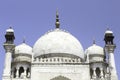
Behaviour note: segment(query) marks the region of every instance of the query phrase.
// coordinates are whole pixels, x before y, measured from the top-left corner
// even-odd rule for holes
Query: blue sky
[[[76,37],[81,43],[84,49],[84,50],[90,46],[92,45],[93,37],[95,38],[97,44],[103,47],[104,47],[104,43],[103,39],[104,37],[104,33],[107,27],[108,27],[113,31],[115,36],[115,40],[114,40],[117,46],[116,50],[115,51],[115,56],[117,71],[120,78],[120,54],[120,30],[119,32],[120,26],[120,0],[1,0],[0,3],[0,64],[1,62],[0,69],[0,77],[1,79],[3,68],[4,62],[5,52],[2,45],[5,41],[4,36],[6,28],[7,29],[11,26],[14,28],[15,32],[15,38],[16,36],[15,43],[16,45],[21,44],[24,36],[26,37],[26,43],[30,45],[31,46],[33,46],[37,39],[47,31],[55,28],[55,18],[56,10],[58,9],[60,17],[61,28],[66,30],[68,31]]]

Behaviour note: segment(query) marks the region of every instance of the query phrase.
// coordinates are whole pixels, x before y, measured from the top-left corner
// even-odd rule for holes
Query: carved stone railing
[[[52,57],[50,58],[35,58],[33,61],[33,63],[81,63],[81,59],[79,58],[72,58],[58,57]]]

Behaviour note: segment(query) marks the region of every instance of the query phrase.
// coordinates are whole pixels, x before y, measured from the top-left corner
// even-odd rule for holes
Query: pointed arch
[[[26,77],[28,77],[29,79],[30,75],[30,68],[27,68],[26,73]]]
[[[97,77],[100,77],[100,68],[98,66],[96,69],[96,73]]]
[[[19,69],[19,78],[24,71],[24,68],[21,66]]]
[[[94,69],[90,68],[90,75],[91,79],[93,75],[93,70]]]
[[[16,78],[16,73],[17,69],[15,68],[14,67],[13,73],[13,77]]]
[[[60,75],[60,76],[55,77],[49,80],[72,80],[68,78]]]

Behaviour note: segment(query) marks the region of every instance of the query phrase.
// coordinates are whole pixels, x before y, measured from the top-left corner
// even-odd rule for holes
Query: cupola
[[[89,60],[90,62],[94,62],[103,61],[104,59],[104,49],[101,47],[97,45],[96,45],[95,41],[94,41],[92,46],[89,47],[86,51],[86,52],[89,56]]]
[[[13,44],[14,42],[15,37],[14,35],[14,31],[11,26],[10,28],[6,30],[5,39],[6,37],[6,42],[5,43]]]
[[[112,31],[108,28],[105,33],[104,38],[105,44],[108,44],[106,45],[111,44],[115,44],[113,42],[114,36]]]

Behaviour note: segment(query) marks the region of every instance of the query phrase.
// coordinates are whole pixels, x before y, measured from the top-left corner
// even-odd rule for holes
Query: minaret
[[[5,61],[3,73],[3,80],[8,80],[10,78],[11,74],[11,66],[12,54],[15,46],[14,43],[14,39],[15,39],[14,35],[14,31],[10,26],[10,28],[6,30],[6,32],[5,36],[6,42],[5,41],[3,45],[6,52],[5,57]]]
[[[110,80],[118,80],[116,69],[115,64],[114,53],[114,49],[115,51],[116,46],[113,41],[114,37],[113,32],[108,29],[107,30],[105,33],[104,39],[105,43],[105,47],[106,55],[108,52],[108,63],[109,67],[107,68],[109,68]]]

